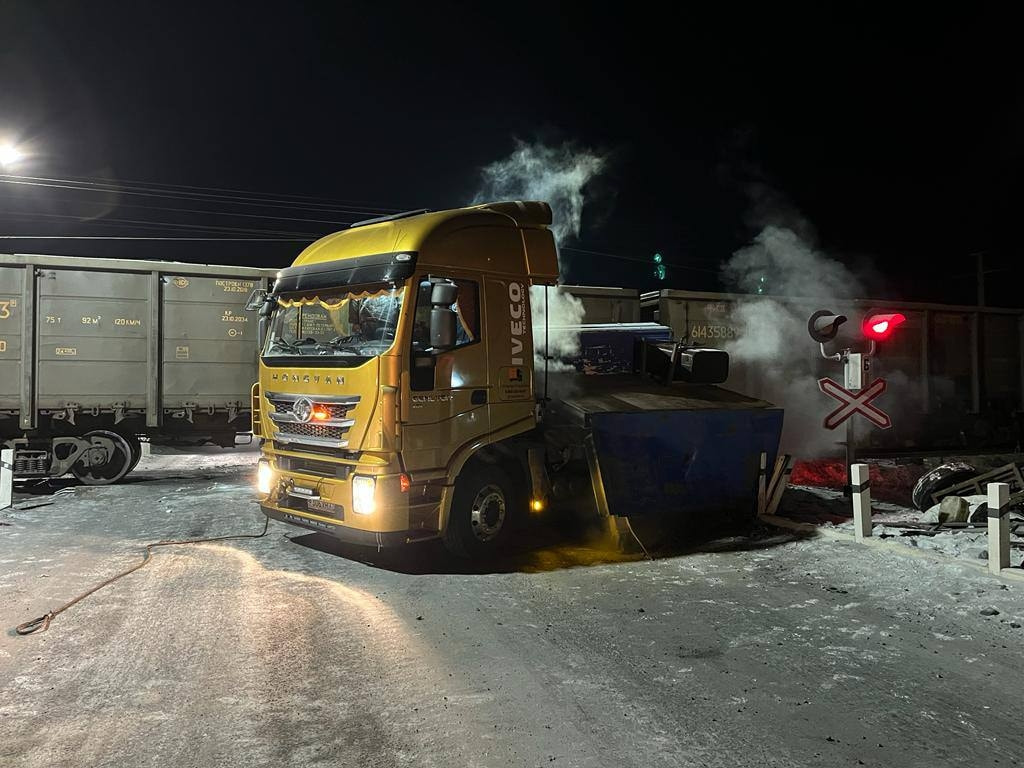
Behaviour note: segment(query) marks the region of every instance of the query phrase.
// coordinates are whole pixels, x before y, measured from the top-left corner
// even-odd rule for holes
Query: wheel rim
[[[98,430],[86,434],[84,438],[90,442],[94,449],[99,449],[106,453],[107,459],[104,463],[93,463],[90,449],[72,468],[72,473],[84,483],[91,485],[103,485],[113,483],[122,478],[130,469],[133,456],[131,446],[121,435],[110,431]]]
[[[478,492],[471,505],[470,512],[471,529],[475,537],[481,541],[490,541],[498,536],[503,526],[506,515],[506,503],[504,494],[501,488],[492,484],[484,487]]]

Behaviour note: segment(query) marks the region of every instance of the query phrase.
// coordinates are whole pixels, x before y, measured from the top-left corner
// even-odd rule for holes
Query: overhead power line
[[[343,200],[315,196],[299,195],[292,193],[281,193],[179,184],[174,184],[123,179],[118,180],[95,177],[68,176],[68,180],[106,184],[126,185],[159,188],[193,190],[208,192],[221,192],[249,196],[269,197],[283,199],[293,199],[297,201],[308,201],[325,205],[352,206],[369,211],[373,210],[383,213],[393,213],[402,212],[405,208],[390,208],[363,201]]]
[[[146,220],[110,218],[106,219],[84,220],[80,217],[68,214],[36,213],[0,210],[0,215],[4,215],[13,220],[39,218],[51,219],[72,220],[81,226],[88,226],[129,225],[136,229],[155,228],[164,228],[182,230],[205,231],[218,231],[262,235],[291,236],[316,239],[324,235],[317,233],[308,233],[265,229],[233,227],[221,225],[213,225],[191,224],[168,222],[158,222]]]
[[[253,207],[292,209],[306,210],[371,217],[380,215],[381,211],[362,208],[345,208],[317,203],[304,203],[299,201],[267,198],[256,198],[233,195],[178,191],[165,189],[103,183],[80,182],[73,179],[19,176],[0,174],[0,183],[4,184],[69,190],[81,192],[126,195],[139,197],[218,202],[234,205],[241,205]]]
[[[345,221],[271,215],[246,213],[230,211],[195,209],[145,205],[141,204],[129,204],[118,202],[115,207],[119,209],[126,208],[166,212],[197,214],[201,215],[260,219],[271,221],[286,221],[319,224],[329,224],[335,226],[350,226],[353,222]],[[56,196],[46,198],[51,201],[87,206],[108,206],[106,202],[85,200],[77,200],[72,198]]]
[[[265,238],[253,237],[245,238],[223,237],[166,237],[144,236],[74,236],[60,235],[56,236],[42,235],[0,235],[0,240],[70,240],[155,241],[178,242],[309,242],[309,238]]]

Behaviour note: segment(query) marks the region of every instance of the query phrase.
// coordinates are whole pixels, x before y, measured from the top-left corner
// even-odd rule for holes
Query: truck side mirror
[[[431,310],[430,323],[430,333],[431,347],[436,351],[446,351],[456,346],[456,315],[450,306],[433,306]]]
[[[431,287],[431,296],[430,303],[434,306],[440,306],[449,307],[457,301],[458,288],[455,284],[446,282],[436,282]]]
[[[267,290],[262,288],[258,288],[253,290],[248,299],[245,306],[245,311],[255,311],[261,309],[265,302],[268,294]]]
[[[432,349],[436,352],[443,352],[455,347],[457,330],[456,325],[456,314],[450,307],[457,300],[458,288],[454,283],[444,281],[433,282],[431,288],[430,341]]]

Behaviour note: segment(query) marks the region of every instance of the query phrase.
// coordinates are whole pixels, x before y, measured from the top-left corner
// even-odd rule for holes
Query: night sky
[[[1022,306],[1017,228],[1024,180],[1022,74],[1011,18],[965,11],[898,17],[883,6],[825,13],[752,14],[736,5],[721,16],[663,16],[631,4],[611,12],[592,4],[572,9],[554,4],[285,4],[0,2],[0,140],[16,140],[33,155],[11,172],[27,176],[145,182],[165,197],[98,194],[58,188],[0,184],[0,234],[278,237],[276,233],[323,234],[382,210],[453,207],[472,199],[483,166],[510,154],[518,140],[586,148],[608,156],[607,172],[591,183],[578,247],[626,258],[572,254],[568,278],[574,283],[719,290],[718,265],[764,225],[765,203],[813,226],[820,249],[861,273],[874,296],[973,303],[975,252],[985,252],[989,304]],[[180,243],[67,241],[5,241],[2,251],[90,254],[275,266],[289,263],[303,243]],[[155,184],[251,191],[292,205],[278,208],[238,204],[234,194],[155,188]],[[668,278],[659,285],[643,261],[657,250],[666,256]]]

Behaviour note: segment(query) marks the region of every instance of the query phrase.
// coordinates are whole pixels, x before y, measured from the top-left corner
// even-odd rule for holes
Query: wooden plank
[[[763,516],[766,509],[766,471],[767,453],[762,451],[759,458],[759,466],[757,496],[757,516]]]
[[[790,460],[792,456],[785,454],[777,456],[769,482],[767,489],[766,497],[770,500],[776,489],[777,484],[782,476],[786,466]]]
[[[1021,473],[1016,464],[1010,463],[976,476],[967,480],[936,492],[932,494],[933,504],[948,496],[955,495],[963,495],[962,491],[969,490],[974,491],[973,495],[982,495],[986,493],[985,487],[988,483],[997,482],[1007,482],[1015,490],[1019,489],[1024,490],[1024,480],[1021,480]]]
[[[769,501],[767,511],[767,516],[774,516],[780,503],[785,490],[788,486],[789,482],[789,478],[792,470],[789,466],[791,458],[789,455],[784,455],[783,460],[782,469],[774,483],[774,486]]]

